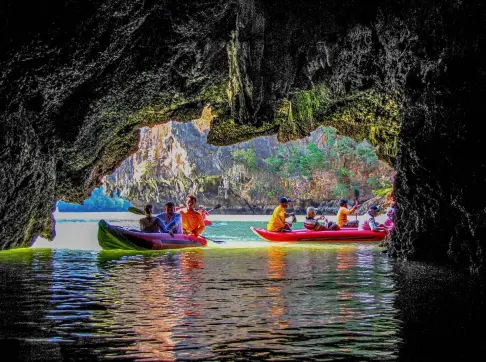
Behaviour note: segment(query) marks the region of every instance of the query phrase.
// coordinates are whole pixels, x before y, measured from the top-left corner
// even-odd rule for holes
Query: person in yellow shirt
[[[184,234],[187,234],[196,236],[201,235],[205,228],[204,220],[201,214],[194,209],[196,202],[196,197],[193,195],[188,195],[186,199],[186,208],[179,211],[182,217],[182,225]]]
[[[284,232],[287,231],[291,231],[292,223],[285,222],[285,219],[291,216],[295,217],[295,212],[289,213],[286,212],[288,205],[291,200],[286,197],[280,197],[279,201],[280,205],[276,207],[274,211],[270,220],[267,225],[267,231],[275,231],[279,232],[280,231]]]
[[[359,221],[358,220],[354,220],[348,221],[348,220],[347,216],[354,213],[357,209],[358,205],[357,201],[354,206],[350,209],[347,208],[347,200],[341,198],[340,203],[340,207],[338,211],[337,218],[337,223],[339,227],[358,227],[359,223]]]

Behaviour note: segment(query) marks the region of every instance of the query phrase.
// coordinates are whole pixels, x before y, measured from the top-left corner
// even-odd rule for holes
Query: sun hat
[[[379,207],[375,205],[372,205],[369,207],[368,214],[370,214],[370,215],[380,211],[380,208]]]

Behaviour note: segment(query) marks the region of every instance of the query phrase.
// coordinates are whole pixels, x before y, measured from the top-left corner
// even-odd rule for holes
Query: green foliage
[[[376,176],[372,176],[367,179],[367,184],[371,187],[369,188],[374,189],[379,188],[380,184],[380,182],[377,178]]]
[[[348,197],[354,191],[359,193],[359,189],[355,186],[351,186],[357,182],[354,180],[356,167],[366,167],[366,172],[370,173],[380,165],[374,148],[366,140],[359,143],[348,137],[338,137],[335,128],[329,127],[322,127],[319,133],[317,133],[305,147],[298,142],[291,142],[279,146],[275,153],[268,158],[263,160],[267,166],[266,170],[271,173],[278,175],[283,179],[287,179],[297,177],[302,177],[311,180],[316,171],[335,171],[339,184],[332,193],[336,196]],[[347,167],[335,167],[342,164],[338,161],[339,157],[345,158]]]
[[[377,166],[378,164],[378,158],[374,149],[366,140],[358,143],[355,150],[355,154],[357,158],[360,162],[364,163],[369,166]]]
[[[324,155],[322,151],[318,147],[315,143],[309,143],[307,147],[307,155],[308,163],[310,170],[321,170],[325,168],[325,162],[326,160]]]
[[[255,151],[251,148],[247,149],[243,149],[235,150],[232,153],[233,161],[237,164],[241,164],[245,166],[250,170],[256,170],[257,168],[257,162],[256,155]]]
[[[271,172],[278,174],[281,170],[286,161],[286,158],[281,154],[278,153],[264,160],[268,165]]]
[[[344,157],[353,157],[355,154],[356,145],[356,141],[348,137],[342,137],[337,140],[336,145],[336,151]]]
[[[323,127],[323,135],[325,138],[325,145],[327,148],[331,148],[335,145],[337,138],[337,130],[333,127]]]
[[[297,175],[295,174],[300,175],[302,171],[301,159],[302,153],[300,148],[298,145],[294,145],[290,147],[289,148],[289,153],[290,153],[287,165],[288,171],[288,175],[290,176]]]
[[[350,177],[354,176],[354,172],[343,167],[342,167],[338,169],[337,172],[338,177]]]
[[[390,182],[386,181],[379,181],[378,184],[377,188],[373,189],[372,188],[372,192],[375,196],[379,196],[381,197],[385,196],[390,192],[392,191],[393,187],[393,186]]]
[[[349,186],[342,183],[338,183],[332,192],[332,195],[338,198],[345,198],[349,196],[350,191]]]
[[[282,195],[286,195],[290,194],[291,190],[284,188],[279,185],[278,185],[271,190],[267,192],[267,196],[271,199],[277,198],[278,197]]]

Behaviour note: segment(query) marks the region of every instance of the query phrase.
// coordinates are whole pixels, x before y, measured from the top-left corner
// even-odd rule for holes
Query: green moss
[[[199,192],[205,192],[206,190],[217,189],[221,181],[222,176],[218,175],[214,175],[212,176],[198,177],[199,183]]]
[[[249,140],[255,138],[274,134],[277,132],[279,125],[274,123],[268,122],[263,123],[261,126],[245,125],[238,125],[233,119],[223,120],[219,119],[213,121],[206,141],[211,144],[220,146],[229,145]]]
[[[323,86],[319,86],[307,91],[298,91],[294,93],[290,99],[283,99],[277,105],[275,115],[275,122],[280,125],[278,136],[279,141],[286,142],[291,140],[308,136],[314,130],[320,125],[320,122],[329,110],[332,103],[330,92]]]
[[[130,115],[128,123],[143,126],[152,126],[158,124],[162,124],[172,120],[182,122],[188,122],[200,118],[204,107],[209,104],[217,110],[227,108],[227,97],[226,93],[228,81],[213,84],[209,84],[205,87],[196,95],[192,97],[187,97],[180,93],[176,92],[161,92],[158,96],[151,104]],[[107,112],[105,114],[112,114]]]
[[[398,104],[392,97],[370,90],[365,92],[361,92],[342,100],[340,106],[329,118],[330,124],[334,127],[341,133],[358,140],[366,139],[376,148],[378,156],[383,160],[393,164],[397,151],[397,140],[400,129],[400,113]]]
[[[234,114],[236,113],[236,102],[239,95],[242,90],[242,84],[241,75],[239,69],[236,39],[236,35],[234,31],[232,34],[231,40],[228,42],[227,49],[229,72],[229,77],[227,85],[227,98],[231,109],[231,113]]]
[[[217,84],[212,84],[203,89],[198,97],[201,101],[205,101],[212,104],[212,105],[217,104],[224,104],[228,102],[227,93],[227,89],[228,81]]]
[[[322,86],[319,86],[307,91],[298,91],[289,99],[282,99],[276,107],[275,122],[279,126],[278,137],[279,141],[284,142],[307,136],[320,125],[335,127],[339,133],[358,140],[366,139],[377,148],[377,152],[380,158],[390,163],[395,159],[397,150],[397,138],[399,131],[399,110],[398,103],[394,101],[392,97],[370,90],[339,98],[333,95],[329,90]]]

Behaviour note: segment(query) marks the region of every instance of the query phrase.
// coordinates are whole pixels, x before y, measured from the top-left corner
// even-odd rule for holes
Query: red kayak
[[[133,230],[128,230],[118,226],[111,225],[104,220],[99,220],[98,240],[101,247],[105,250],[121,249],[130,250],[152,250],[175,249],[189,247],[201,247],[207,245],[207,241],[204,237],[198,236],[191,236],[183,234],[175,234],[173,238],[167,233],[149,233]]]
[[[206,219],[204,219],[204,222],[205,226],[211,226],[213,224],[210,220]]]
[[[369,230],[360,230],[356,228],[345,228],[334,231],[313,231],[305,229],[294,230],[290,232],[276,232],[268,231],[265,229],[250,227],[254,233],[265,240],[273,242],[371,242],[382,241],[386,236],[388,232],[376,232]]]

